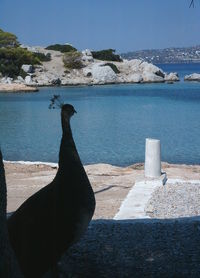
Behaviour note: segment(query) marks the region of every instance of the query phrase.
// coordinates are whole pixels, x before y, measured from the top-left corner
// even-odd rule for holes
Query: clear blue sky
[[[15,33],[18,37],[21,43],[32,45],[48,45],[54,43],[63,43],[70,42],[79,49],[96,49],[115,48],[118,52],[154,48],[161,48],[175,46],[190,46],[200,44],[200,0],[195,0],[196,4],[195,8],[189,8],[190,0],[47,0],[0,0],[0,28]]]

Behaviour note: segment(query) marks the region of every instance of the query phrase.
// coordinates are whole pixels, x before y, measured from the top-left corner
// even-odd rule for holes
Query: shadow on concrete
[[[163,220],[155,219],[125,220],[121,221],[107,220],[96,220],[92,221],[85,236],[76,244],[70,248],[64,256],[59,264],[60,277],[92,278],[105,277],[111,278],[134,277],[200,277],[200,217],[192,217],[190,218],[184,218]]]
[[[116,186],[113,185],[111,185],[107,187],[100,190],[94,192],[95,195],[102,192],[106,191]]]
[[[111,185],[109,186],[108,186],[100,190],[94,192],[94,194],[97,194],[108,190],[115,187],[120,188],[126,189],[131,187],[127,186],[123,186],[115,185]]]

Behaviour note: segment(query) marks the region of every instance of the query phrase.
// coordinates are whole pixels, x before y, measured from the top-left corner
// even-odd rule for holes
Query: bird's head
[[[74,113],[77,113],[73,106],[69,104],[63,104],[61,109],[62,116],[64,116],[64,118],[71,118],[72,115],[73,117]]]

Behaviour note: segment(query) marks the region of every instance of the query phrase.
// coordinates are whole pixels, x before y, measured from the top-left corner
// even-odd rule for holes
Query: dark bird
[[[8,220],[8,225],[10,240],[19,262],[22,271],[25,277],[30,278],[38,278],[47,272],[50,268],[54,267],[66,250],[81,237],[86,230],[95,210],[95,199],[94,194],[86,173],[79,157],[72,135],[70,124],[70,118],[76,112],[73,106],[69,104],[63,104],[61,110],[62,136],[59,155],[59,167],[56,175],[53,181],[26,200],[15,212]]]
[[[23,277],[20,271],[19,266],[9,241],[9,237],[7,227],[7,218],[6,214],[7,202],[7,191],[6,184],[4,167],[3,162],[1,150],[0,151],[0,277],[3,278],[21,278]]]

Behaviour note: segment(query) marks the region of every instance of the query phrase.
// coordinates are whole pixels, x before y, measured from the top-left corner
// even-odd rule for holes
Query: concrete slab
[[[166,174],[162,174],[161,177],[156,179],[152,178],[146,178],[142,180],[136,181],[135,185],[132,188],[129,192],[126,198],[122,203],[120,208],[117,214],[115,215],[114,220],[134,219],[149,218],[150,218],[146,213],[145,208],[147,204],[153,193],[157,188],[165,183],[167,179]]]

